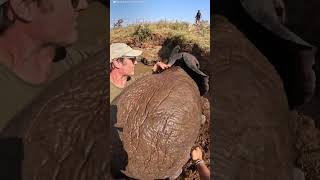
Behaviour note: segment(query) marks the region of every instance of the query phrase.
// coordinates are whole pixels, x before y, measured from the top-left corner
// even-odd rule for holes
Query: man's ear
[[[113,63],[114,67],[119,68],[120,68],[124,65],[118,60],[114,60]]]
[[[9,16],[12,15],[16,16],[19,19],[26,22],[30,22],[33,20],[34,16],[35,12],[34,10],[39,7],[36,6],[38,6],[36,1],[28,0],[10,0],[10,8],[12,12],[12,14],[9,14]]]

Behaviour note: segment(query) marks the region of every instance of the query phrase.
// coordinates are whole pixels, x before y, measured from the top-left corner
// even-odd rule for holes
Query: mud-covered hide
[[[118,130],[119,137],[121,140],[127,159],[126,165],[121,167],[125,175],[138,179],[164,179],[175,175],[186,163],[190,157],[190,151],[198,135],[201,124],[201,100],[199,91],[195,82],[179,67],[173,67],[159,74],[154,74],[146,76],[138,80],[125,89],[112,103],[111,108],[111,114],[116,122],[115,126]],[[113,154],[113,161],[123,161],[123,155]],[[123,164],[123,162],[116,162],[111,165]],[[119,148],[115,148],[116,153],[119,152]]]
[[[320,179],[320,131],[315,125],[314,120],[310,117],[303,114],[299,112],[293,111],[292,114],[292,120],[294,125],[295,145],[297,157],[296,162],[298,167],[303,170],[306,178],[306,180],[311,180]]]
[[[308,48],[306,44],[297,39],[292,36],[292,33],[284,33],[284,28],[290,31],[294,29],[290,26],[282,25],[277,20],[277,18],[270,19],[270,15],[274,17],[278,15],[268,14],[271,6],[264,6],[264,3],[270,2],[275,3],[282,0],[262,0],[261,2],[249,0],[242,1],[238,0],[225,0],[223,1],[217,1],[214,11],[227,17],[231,23],[235,25],[246,37],[269,61],[275,68],[282,79],[290,108],[294,109],[309,101],[312,97],[314,92],[316,78],[313,68],[315,61],[314,56],[315,51],[314,47]],[[253,14],[250,15],[242,5],[245,1],[254,4],[260,8],[250,7],[261,20],[258,21],[253,18]],[[299,9],[303,8],[306,3],[301,2],[291,1],[294,4],[300,4],[296,8],[289,13],[287,13],[288,23],[296,20],[291,20],[292,13],[301,13]],[[310,42],[300,33],[296,34],[304,40]],[[308,18],[303,21],[309,23]],[[265,27],[270,24],[269,28]],[[289,6],[285,3],[285,7]],[[311,13],[316,11],[310,11]],[[274,21],[278,23],[273,23]]]
[[[80,64],[47,87],[31,104],[14,118],[2,132],[2,137],[18,137],[22,138],[24,147],[24,159],[22,165],[22,180],[42,180],[46,179],[69,180],[102,180],[109,179],[109,142],[108,135],[110,126],[109,123],[108,99],[109,93],[107,89],[108,80],[106,70],[106,62],[107,56],[106,49],[93,57]]]
[[[293,147],[290,124],[290,113],[282,82],[279,76],[274,68],[262,54],[245,37],[241,32],[226,19],[220,16],[213,16],[214,21],[212,34],[214,47],[211,53],[213,57],[212,61],[208,62],[204,70],[211,72],[210,77],[214,78],[213,93],[208,94],[209,101],[214,103],[212,110],[212,123],[210,131],[212,142],[212,154],[213,170],[212,179],[227,180],[231,179],[244,180],[287,180],[292,179],[293,160],[292,156]]]

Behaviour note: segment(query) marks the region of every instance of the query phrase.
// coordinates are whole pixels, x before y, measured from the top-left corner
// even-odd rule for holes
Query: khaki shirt
[[[127,87],[131,84],[138,79],[143,78],[145,76],[152,74],[152,70],[151,67],[149,72],[146,72],[137,76],[136,75],[130,78],[131,79],[127,81],[125,86],[124,88],[120,88],[114,85],[111,81],[110,79],[110,105],[111,103],[122,91],[124,89]]]
[[[25,81],[12,72],[4,64],[0,64],[0,123],[0,132],[11,119],[33,100],[33,98],[41,92],[50,82],[41,84],[33,84]],[[53,64],[53,67],[51,76],[55,79],[60,76],[65,72],[80,62],[84,59],[86,59],[86,57],[82,55],[79,51],[70,49],[68,51],[67,57],[63,60]],[[0,58],[5,58],[3,57],[0,56]]]
[[[47,85],[43,84],[37,85],[31,84],[21,79],[13,73],[4,65],[0,64],[0,82],[1,86],[0,93],[0,107],[1,111],[0,116],[0,130],[2,130],[9,120],[18,112],[22,110],[22,108],[26,106],[34,97],[37,94]]]
[[[124,88],[120,88],[116,86],[110,81],[110,103],[119,95]]]

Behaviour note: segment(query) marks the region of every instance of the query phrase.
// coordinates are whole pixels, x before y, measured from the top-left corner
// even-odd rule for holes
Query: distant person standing
[[[195,17],[196,19],[195,25],[196,23],[196,25],[200,25],[201,15],[201,13],[199,9]]]

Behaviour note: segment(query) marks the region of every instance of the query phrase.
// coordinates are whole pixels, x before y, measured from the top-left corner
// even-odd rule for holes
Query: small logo
[[[114,0],[113,3],[124,3],[122,4],[129,3],[144,3],[144,1],[142,0]]]

